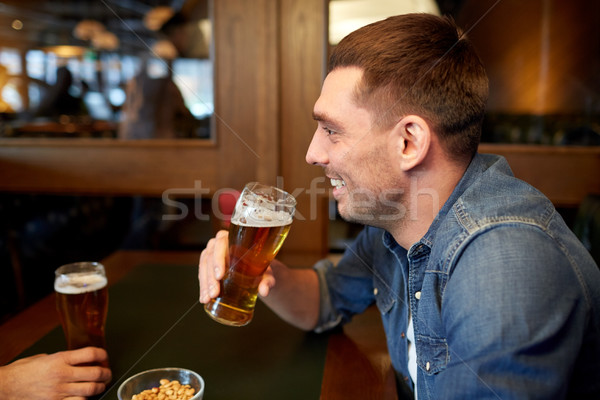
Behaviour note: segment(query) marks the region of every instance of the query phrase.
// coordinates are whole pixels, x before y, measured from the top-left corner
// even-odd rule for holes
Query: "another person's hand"
[[[87,347],[82,349],[58,352],[51,354],[42,354],[20,359],[0,368],[0,398],[4,400],[55,400],[67,398],[71,400],[83,399],[103,392],[112,376],[109,368],[98,365],[108,365],[108,355],[104,349],[92,347]]]

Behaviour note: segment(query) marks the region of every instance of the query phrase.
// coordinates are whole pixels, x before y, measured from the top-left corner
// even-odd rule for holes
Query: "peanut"
[[[188,385],[187,384],[183,385],[176,380],[170,381],[166,379],[159,380],[160,386],[145,390],[133,396],[131,400],[189,400],[195,395],[195,389]]]

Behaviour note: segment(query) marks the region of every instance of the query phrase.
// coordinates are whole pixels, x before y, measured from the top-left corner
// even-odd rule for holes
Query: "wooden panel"
[[[197,184],[213,191],[217,186],[216,159],[218,155],[216,148],[209,143],[166,140],[124,141],[110,140],[67,139],[63,140],[19,139],[5,139],[0,142],[0,190],[18,192],[100,194],[133,194],[160,195],[167,189],[186,188],[193,189]]]
[[[491,153],[505,156],[511,167],[515,176],[529,183],[544,193],[556,206],[576,207],[587,194],[593,193],[600,194],[600,147],[573,147],[551,146],[481,144],[479,149],[480,153]]]
[[[312,118],[313,105],[319,95],[326,62],[327,16],[328,1],[324,0],[309,0],[303,1],[285,0],[280,2],[281,6],[281,152],[281,168],[286,188],[295,192],[299,203],[298,209],[299,213],[282,252],[283,256],[289,256],[291,252],[302,256],[304,263],[315,261],[326,253],[328,247],[327,240],[327,193],[330,187],[324,183],[322,168],[306,165],[305,155],[316,126]]]
[[[487,108],[493,112],[532,114],[538,115],[556,113],[588,114],[598,110],[591,106],[600,88],[598,78],[598,63],[600,59],[600,36],[598,30],[600,22],[600,3],[596,0],[528,0],[465,0],[456,19],[461,26],[469,31],[468,35],[474,43],[486,67],[490,81],[490,96]]]
[[[276,184],[276,178],[280,173],[277,162],[279,154],[278,137],[278,76],[277,59],[278,55],[277,38],[277,3],[271,0],[221,0],[214,2],[215,73],[216,83],[216,118],[218,146],[220,150],[219,165],[219,181],[223,186],[241,189],[246,182],[257,180],[267,183]]]

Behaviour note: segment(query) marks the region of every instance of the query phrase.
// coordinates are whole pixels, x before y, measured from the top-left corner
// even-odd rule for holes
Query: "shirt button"
[[[418,290],[415,294],[415,298],[418,300],[420,300],[421,296],[421,292],[419,291]]]
[[[375,296],[378,294],[378,288],[374,288],[373,293]]]
[[[400,336],[402,337],[400,338],[405,338],[406,336],[404,332],[401,332]]]
[[[430,369],[430,362],[427,362],[426,365],[426,370],[429,371]]]

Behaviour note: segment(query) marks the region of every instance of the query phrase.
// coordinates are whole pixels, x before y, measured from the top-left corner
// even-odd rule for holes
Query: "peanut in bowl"
[[[204,392],[204,380],[200,375],[193,371],[181,368],[158,368],[144,371],[130,377],[121,384],[117,392],[119,400],[202,400]]]

